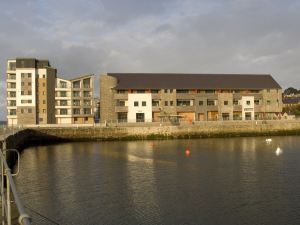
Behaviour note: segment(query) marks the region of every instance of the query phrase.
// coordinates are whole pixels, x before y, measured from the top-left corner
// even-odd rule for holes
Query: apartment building
[[[55,115],[57,124],[89,124],[94,123],[94,111],[93,97],[94,75],[86,75],[80,77],[69,80],[58,78],[56,79],[55,98]]]
[[[40,60],[32,58],[17,58],[15,59],[11,59],[7,61],[6,77],[7,85],[7,119],[8,125],[35,124],[48,124],[55,123],[55,101],[54,97],[55,93],[56,68],[52,68],[48,60]]]
[[[275,119],[279,117],[282,111],[282,89],[279,84],[275,81],[271,75],[227,74],[148,74],[142,73],[138,74],[130,73],[110,73],[100,76],[100,113],[101,121],[140,122],[185,120],[191,121],[236,120]]]

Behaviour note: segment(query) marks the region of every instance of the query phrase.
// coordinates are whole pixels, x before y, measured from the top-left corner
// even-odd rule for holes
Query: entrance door
[[[144,113],[136,113],[136,122],[145,122],[145,117]]]

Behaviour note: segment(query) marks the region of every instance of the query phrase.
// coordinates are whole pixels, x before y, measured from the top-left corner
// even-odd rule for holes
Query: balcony
[[[177,106],[176,108],[177,112],[184,112],[195,111],[195,106]]]
[[[10,74],[7,76],[7,80],[16,80],[16,75],[14,74]]]
[[[115,94],[114,95],[114,99],[118,100],[116,99],[122,99],[127,100],[128,98],[128,94],[126,93],[117,93]]]
[[[178,99],[182,99],[186,100],[195,99],[195,93],[176,93],[176,98]]]
[[[128,107],[126,106],[116,106],[115,108],[115,112],[128,112]]]

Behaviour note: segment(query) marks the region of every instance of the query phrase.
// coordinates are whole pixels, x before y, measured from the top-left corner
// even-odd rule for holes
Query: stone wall
[[[221,137],[249,136],[272,135],[296,135],[300,134],[300,121],[216,121],[214,122],[198,122],[194,124],[188,124],[177,126],[165,125],[149,126],[145,125],[135,126],[116,126],[116,125],[109,127],[83,127],[49,128],[43,127],[31,129],[32,135],[36,136],[35,138],[31,137],[31,140],[39,140],[38,136],[42,135],[43,137],[48,136],[55,138],[55,137],[71,141],[82,140],[127,140],[150,139],[181,138]]]

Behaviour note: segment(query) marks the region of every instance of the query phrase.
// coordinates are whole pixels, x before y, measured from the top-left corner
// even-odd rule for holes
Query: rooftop
[[[118,79],[118,85],[114,88],[119,89],[188,89],[281,89],[281,87],[274,79],[271,75],[265,74],[193,74],[149,73],[108,73],[107,75],[115,77]]]

